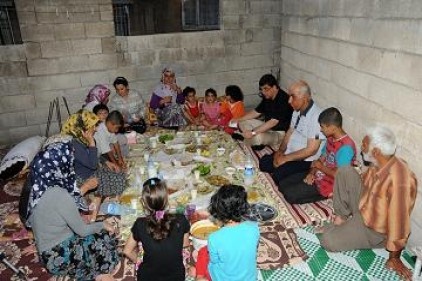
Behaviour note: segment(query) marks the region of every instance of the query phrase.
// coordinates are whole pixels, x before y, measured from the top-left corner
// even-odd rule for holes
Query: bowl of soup
[[[190,230],[192,241],[192,242],[194,249],[198,250],[202,247],[207,245],[207,240],[209,235],[219,229],[219,227],[211,221],[207,219],[203,220],[201,220],[196,222],[192,225]]]

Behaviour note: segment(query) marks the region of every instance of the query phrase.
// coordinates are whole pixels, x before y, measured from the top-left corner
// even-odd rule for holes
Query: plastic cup
[[[144,155],[144,159],[146,164],[148,161],[150,156],[149,153],[145,152]]]
[[[200,171],[199,170],[195,170],[194,172],[195,180],[198,181],[200,177]]]
[[[194,204],[189,204],[187,205],[186,206],[185,211],[185,215],[189,218],[191,218],[193,214],[194,214],[196,209],[196,205]]]
[[[134,198],[133,199],[132,198],[130,202],[131,204],[131,208],[135,210],[137,210],[137,200],[138,199]]]
[[[192,200],[196,199],[197,195],[197,189],[192,189],[191,192],[191,196]]]

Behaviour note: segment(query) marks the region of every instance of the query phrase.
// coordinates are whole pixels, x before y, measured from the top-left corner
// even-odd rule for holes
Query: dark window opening
[[[19,23],[14,2],[13,0],[2,0],[0,3],[0,45],[21,44],[22,42],[20,30]]]
[[[113,0],[113,10],[116,36],[127,36],[166,33],[208,30],[215,30],[219,29],[219,0]]]

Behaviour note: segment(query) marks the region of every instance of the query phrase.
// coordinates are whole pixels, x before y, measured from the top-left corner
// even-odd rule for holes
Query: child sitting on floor
[[[192,125],[197,126],[201,124],[200,116],[199,103],[197,99],[196,98],[196,90],[191,87],[187,87],[183,90],[183,94],[185,98],[185,102],[183,110],[185,117],[189,123],[189,125]]]
[[[126,164],[123,158],[116,134],[120,129],[123,125],[123,117],[121,113],[117,111],[113,111],[109,113],[104,122],[99,125],[96,133],[95,134],[96,145],[98,150],[99,155],[103,155],[106,159],[119,166],[120,169],[126,169]]]
[[[228,112],[223,116],[228,116],[228,118],[224,118],[222,124],[224,131],[232,135],[236,129],[228,127],[229,122],[232,118],[237,119],[243,117],[245,114],[244,104],[243,100],[244,98],[242,90],[236,85],[228,85],[225,90],[225,95],[226,95],[225,99],[222,103],[222,107],[221,112]]]
[[[218,128],[224,123],[223,119],[226,119],[222,113],[221,108],[220,102],[218,102],[217,97],[217,93],[214,89],[210,88],[205,91],[205,95],[204,102],[200,104],[200,108],[202,123],[206,130],[213,130]]]
[[[209,236],[207,249],[201,248],[198,253],[196,269],[196,274],[197,280],[203,280],[222,281],[230,280],[233,281],[255,281],[257,278],[257,266],[256,262],[259,237],[259,230],[257,222],[247,221],[243,221],[242,217],[245,215],[249,207],[247,200],[247,194],[244,187],[236,185],[224,185],[211,198],[209,209],[210,214],[223,226],[220,229]],[[208,258],[207,253],[209,253],[209,261],[208,268],[204,267],[205,262]]]
[[[105,122],[107,117],[109,113],[109,109],[107,105],[103,104],[98,104],[94,106],[92,110],[94,114],[96,114],[102,122]]]
[[[141,243],[143,251],[142,261],[139,266],[137,272],[137,280],[148,281],[164,280],[181,281],[185,281],[185,268],[183,262],[184,255],[183,253],[189,245],[189,223],[183,214],[173,215],[167,213],[168,203],[168,191],[165,183],[156,178],[148,179],[144,184],[142,192],[141,199],[146,215],[137,219],[131,230],[131,234],[126,242],[123,252],[132,262],[137,263],[139,250],[138,244]]]

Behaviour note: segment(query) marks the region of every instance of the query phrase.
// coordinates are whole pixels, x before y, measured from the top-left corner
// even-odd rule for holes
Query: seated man
[[[350,138],[342,128],[342,116],[338,109],[333,107],[325,110],[320,114],[318,120],[322,132],[327,138],[325,146],[319,159],[313,161],[311,167],[310,171],[303,172],[294,174],[280,181],[279,185],[279,189],[283,194],[286,200],[292,204],[300,204],[318,201],[332,196],[333,192],[334,178],[338,167],[350,166],[355,159],[356,153],[356,149],[354,141]]]
[[[385,247],[389,253],[389,257],[386,263],[386,267],[395,271],[407,280],[411,279],[411,272],[404,265],[400,259],[401,252],[405,246],[410,233],[410,215],[415,203],[417,188],[417,181],[414,174],[403,160],[395,156],[396,140],[393,132],[384,127],[375,127],[368,131],[362,142],[362,151],[366,160],[370,160],[373,164],[361,177],[353,167],[345,167],[338,170],[334,186],[333,204],[336,217],[333,224],[323,228],[324,233],[321,238],[321,245],[329,251],[342,251],[360,249]]]
[[[320,127],[318,122],[318,118],[321,110],[314,102],[311,97],[311,91],[309,85],[303,81],[298,81],[291,85],[288,90],[289,102],[294,110],[289,128],[278,150],[271,155],[266,155],[260,159],[259,165],[261,171],[271,173],[274,180],[277,184],[283,179],[293,174],[301,172],[308,172],[313,161],[319,158],[320,154],[320,149],[321,139],[325,138],[320,131]]]
[[[259,81],[259,85],[263,98],[259,105],[254,110],[250,111],[240,118],[232,119],[232,122],[239,122],[239,128],[242,132],[242,135],[236,134],[233,136],[234,138],[245,139],[247,144],[252,146],[257,149],[262,149],[266,145],[278,145],[282,140],[284,136],[284,132],[288,129],[292,114],[292,109],[288,102],[288,97],[285,92],[280,89],[274,76],[270,74],[263,75]],[[264,116],[264,122],[256,119],[262,115]]]

